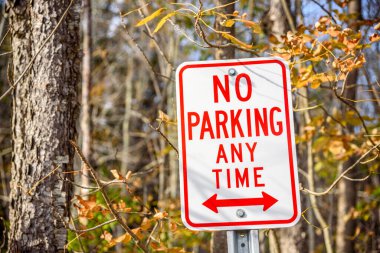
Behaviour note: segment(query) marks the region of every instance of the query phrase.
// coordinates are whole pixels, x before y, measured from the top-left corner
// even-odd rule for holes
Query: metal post
[[[236,230],[234,231],[227,231],[227,233],[228,253],[259,253],[259,235],[258,230]]]

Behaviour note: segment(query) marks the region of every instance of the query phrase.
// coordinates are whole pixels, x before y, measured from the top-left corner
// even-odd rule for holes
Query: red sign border
[[[185,211],[185,218],[187,223],[194,228],[221,227],[236,226],[259,225],[289,224],[296,220],[298,216],[297,198],[295,186],[294,166],[293,159],[293,153],[290,128],[289,107],[287,89],[288,84],[286,74],[286,68],[283,62],[275,59],[269,60],[255,60],[231,62],[205,63],[199,63],[184,65],[179,71],[179,95],[180,105],[181,125],[182,145],[183,169],[183,179]],[[267,64],[270,63],[276,63],[280,65],[282,70],[283,85],[285,105],[288,148],[290,169],[293,206],[294,214],[290,219],[284,220],[247,221],[235,222],[221,222],[199,223],[194,223],[190,220],[189,213],[187,179],[186,139],[184,115],[183,83],[183,72],[187,69],[194,68],[221,67],[243,65]]]

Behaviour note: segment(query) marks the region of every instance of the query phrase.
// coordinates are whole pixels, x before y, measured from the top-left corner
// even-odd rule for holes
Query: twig
[[[6,33],[4,35],[0,42],[0,47],[1,47],[3,43],[5,40],[5,39],[10,31],[10,29],[8,29]]]
[[[157,221],[150,234],[147,240],[145,245],[147,246],[145,247],[148,247],[150,243],[151,239],[154,239],[153,236],[155,232],[159,226],[160,221]]]
[[[30,195],[31,195],[37,186],[43,181],[47,178],[49,177],[57,171],[61,166],[62,165],[59,165],[51,171],[45,176],[41,179],[39,180],[35,183],[33,185],[28,191],[27,194]]]
[[[9,52],[0,53],[0,56],[9,55],[7,54],[11,54],[14,52],[12,51],[7,51]]]
[[[0,217],[1,222],[2,220],[3,228],[3,240],[0,246],[0,250],[1,249],[5,246],[6,240],[7,231],[7,227],[6,225],[3,217]]]
[[[357,178],[359,179],[353,178],[351,178],[347,176],[343,176],[344,179],[351,181],[359,182],[367,180],[371,175],[372,174],[367,175],[366,177],[362,178]]]
[[[321,4],[317,1],[315,0],[311,0],[311,1],[320,7],[325,13],[329,15],[335,24],[337,24],[337,21],[336,20],[328,10]]]
[[[151,128],[159,133],[165,140],[175,151],[177,155],[177,159],[179,156],[179,152],[177,148],[172,144],[168,138],[168,137],[165,136],[160,129],[160,125],[161,125],[160,123],[159,126],[156,128],[152,126],[154,125],[150,124],[149,123],[150,128]]]
[[[281,4],[282,6],[288,21],[288,23],[290,27],[292,32],[295,33],[297,32],[292,16],[289,10],[288,5],[285,0],[281,0]]]
[[[75,232],[78,239],[79,244],[82,251],[83,252],[85,252],[82,242],[81,238],[80,237],[77,232]],[[76,230],[76,228],[75,223],[73,219],[70,219],[75,230]]]
[[[115,218],[115,219],[110,220],[103,223],[102,223],[90,228],[82,230],[74,229],[76,228],[71,228],[69,227],[70,230],[76,233],[84,233],[92,231],[104,226],[111,223],[118,221],[119,220]]]
[[[68,6],[62,15],[57,24],[49,35],[38,49],[36,53],[32,58],[26,67],[13,85],[12,84],[5,93],[0,97],[0,101],[10,93],[13,89],[22,79],[26,73],[32,66],[35,60],[47,43],[55,33],[67,15],[74,1],[75,0],[71,0]]]
[[[114,207],[113,207],[111,202],[108,196],[105,191],[104,186],[97,176],[95,171],[83,155],[79,148],[74,141],[70,140],[69,142],[74,148],[81,160],[88,169],[101,193],[108,208],[114,217],[127,233],[131,236],[138,247],[140,247],[143,252],[148,252],[148,251],[144,244],[142,243],[141,242],[137,236],[132,230],[124,221],[120,215]]]
[[[365,157],[375,149],[377,149],[380,144],[378,144],[374,146],[365,153],[353,164],[342,173],[341,174],[325,191],[321,192],[316,192],[305,188],[303,189],[302,190],[310,194],[317,196],[321,196],[326,194],[330,192],[342,178],[364,159]]]
[[[357,108],[349,103],[337,93],[337,89],[335,88],[333,88],[334,93],[337,98],[353,110],[356,114],[361,122],[362,125],[367,135],[368,140],[375,146],[377,147],[379,145],[376,145],[376,144],[369,135],[371,135],[370,134],[363,118]]]

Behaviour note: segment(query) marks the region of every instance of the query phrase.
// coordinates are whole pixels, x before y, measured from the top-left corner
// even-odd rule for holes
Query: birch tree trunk
[[[82,100],[81,98],[82,112],[80,122],[82,138],[82,152],[85,158],[89,161],[91,161],[91,110],[90,99],[91,81],[92,83],[91,74],[92,70],[91,66],[92,52],[92,13],[91,0],[83,0],[83,19],[82,23],[83,35],[83,56],[82,79]],[[82,165],[82,170],[81,185],[85,186],[89,186],[89,173],[85,165]],[[85,188],[81,188],[81,194],[84,195],[90,192]]]
[[[12,37],[14,81],[19,78],[41,46],[45,46],[32,63],[31,67],[13,90],[13,116],[12,120],[13,144],[10,215],[9,252],[63,252],[67,237],[67,231],[62,220],[68,218],[69,211],[70,187],[62,182],[56,175],[60,171],[72,170],[74,152],[68,141],[76,138],[75,122],[78,114],[77,91],[77,85],[79,78],[79,36],[78,32],[79,22],[79,9],[80,1],[69,2],[69,0],[55,1],[36,0],[32,1],[7,1],[10,9],[10,22]],[[70,10],[59,25],[59,21],[69,6]],[[60,169],[52,173],[58,164]],[[57,25],[57,30],[52,32]],[[46,39],[47,43],[43,45]]]

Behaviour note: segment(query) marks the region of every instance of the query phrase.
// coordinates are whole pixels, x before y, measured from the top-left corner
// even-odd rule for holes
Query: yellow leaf
[[[150,15],[139,21],[136,25],[136,27],[142,26],[143,25],[147,23],[157,17],[163,12],[167,9],[165,8],[161,8],[157,10]]]
[[[113,239],[112,241],[116,244],[119,243],[128,243],[132,238],[130,234],[126,233],[125,234]]]
[[[277,37],[272,34],[271,35],[270,33],[269,38],[270,43],[275,44],[279,44],[280,43],[277,38]]]
[[[315,89],[319,87],[321,83],[319,79],[314,79],[311,83],[311,88]]]
[[[329,151],[335,156],[341,155],[342,154],[346,151],[344,147],[343,142],[340,140],[332,140],[329,144]]]
[[[231,41],[232,43],[240,46],[247,49],[251,49],[252,47],[252,45],[250,45],[246,44],[233,36],[227,33],[223,33],[222,36],[227,39]]]
[[[222,26],[227,27],[232,27],[234,25],[235,21],[231,19],[226,19],[228,20],[224,20],[221,24]]]
[[[157,25],[153,32],[153,34],[159,31],[169,18],[175,15],[176,13],[177,12],[172,12],[168,14],[161,19]]]
[[[235,21],[241,22],[247,27],[252,28],[253,32],[256,33],[261,33],[262,31],[261,26],[257,23],[253,21],[242,19],[235,19]]]
[[[379,23],[375,25],[374,28],[376,30],[380,30],[380,23]]]

